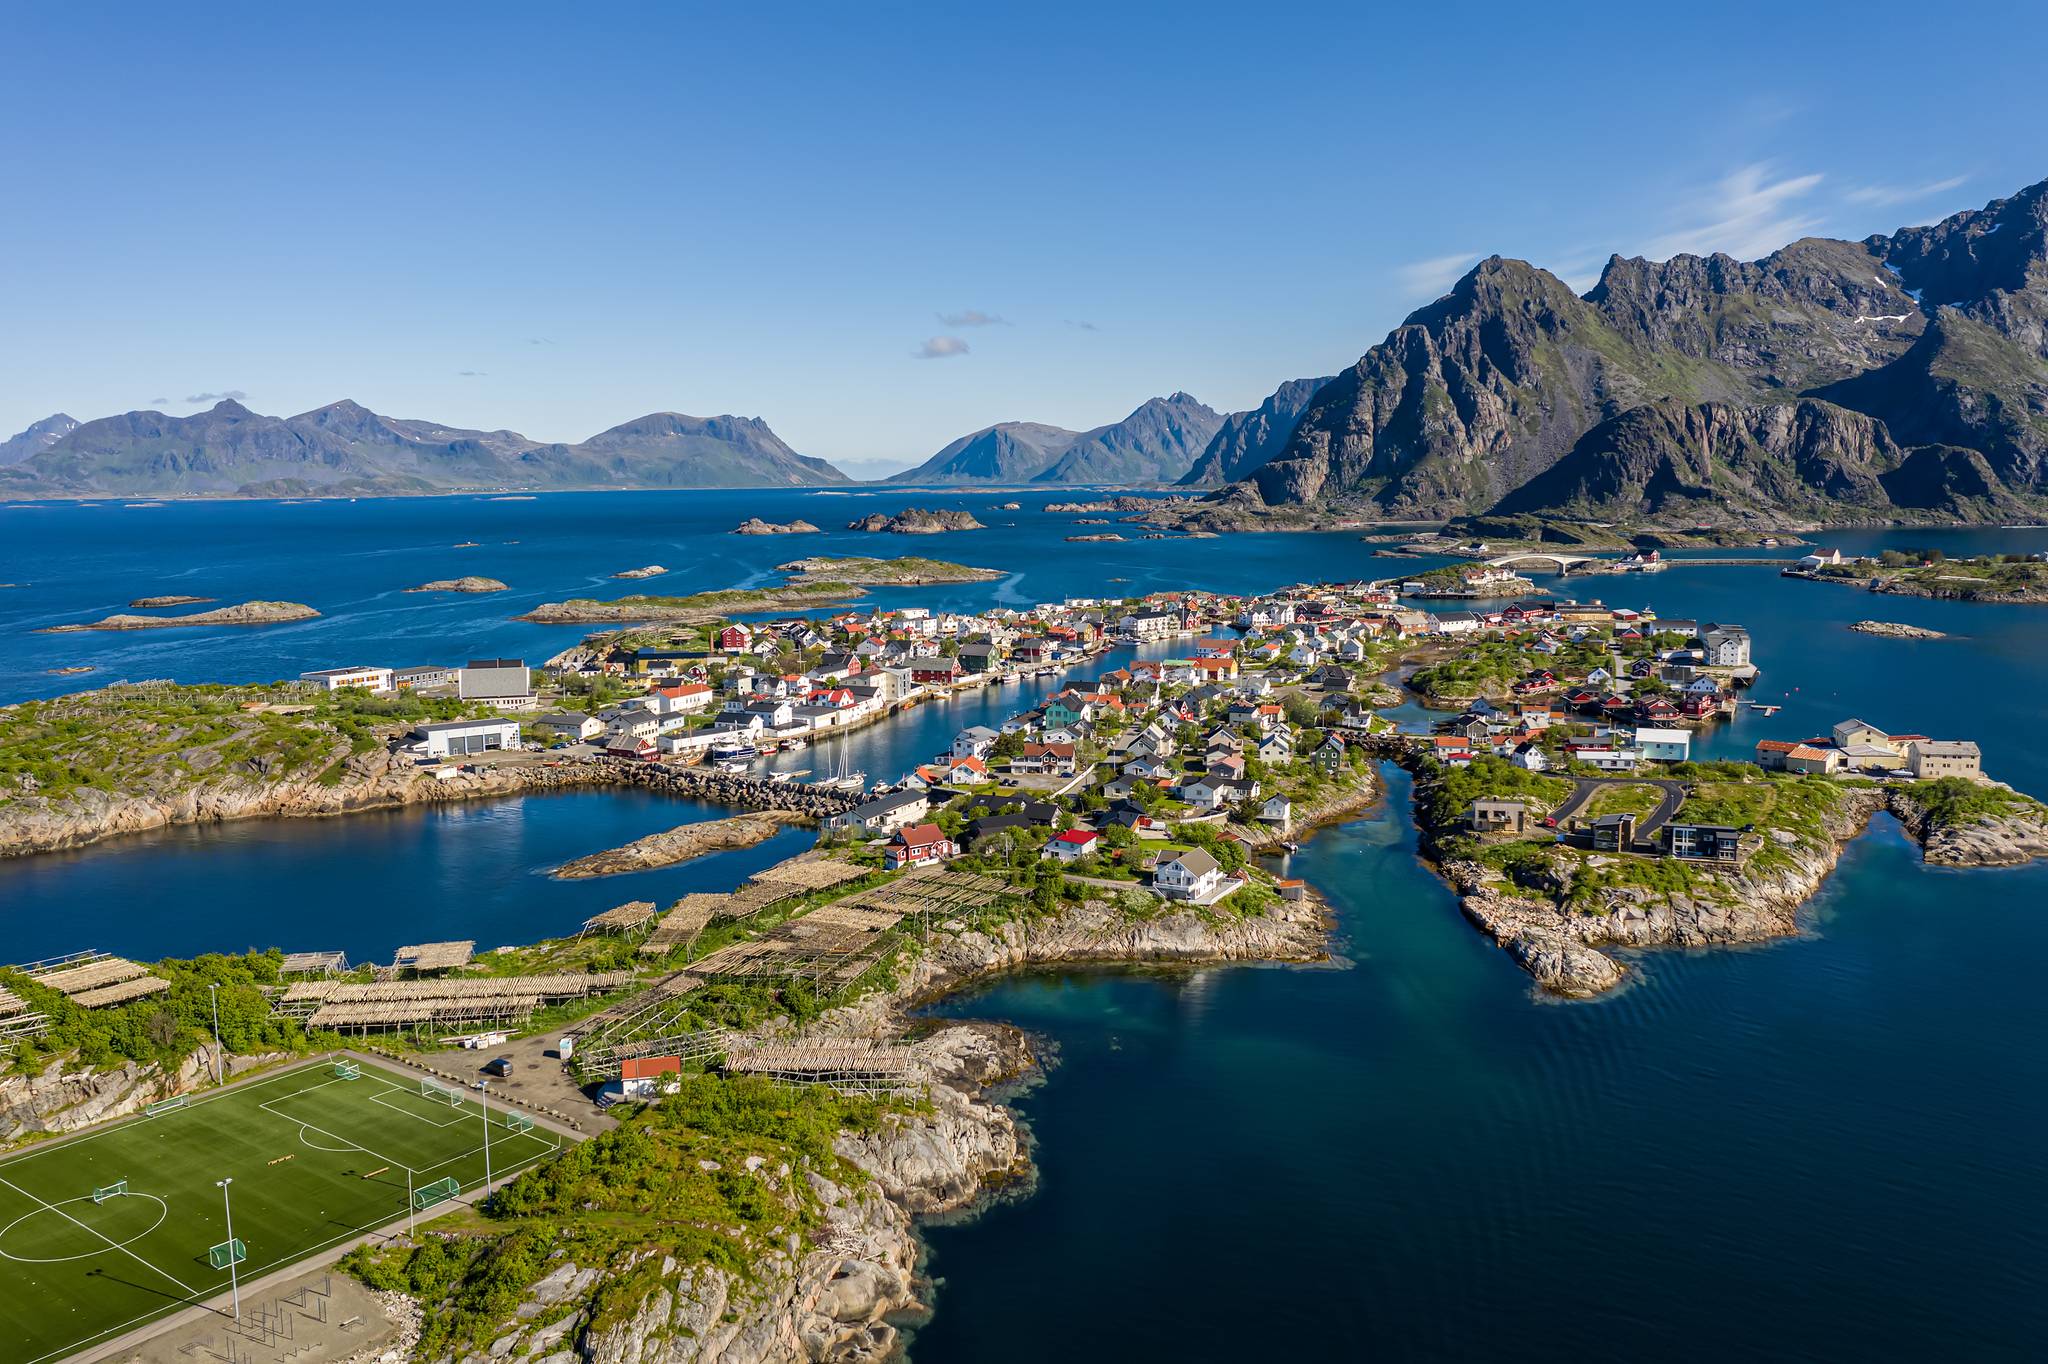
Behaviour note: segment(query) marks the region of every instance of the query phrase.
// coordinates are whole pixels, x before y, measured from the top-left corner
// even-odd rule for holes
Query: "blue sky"
[[[1606,256],[1720,249],[1751,257],[1802,233],[1856,237],[1936,218],[2048,177],[2047,11],[2023,5],[1578,6],[1427,6],[377,5],[9,5],[0,108],[0,434],[60,409],[84,419],[138,406],[188,413],[222,392],[283,414],[349,395],[383,412],[572,440],[653,409],[762,416],[804,454],[905,466],[963,432],[1006,418],[1088,427],[1179,388],[1223,409],[1251,406],[1282,380],[1343,367],[1483,253],[1524,256],[1586,287]]]

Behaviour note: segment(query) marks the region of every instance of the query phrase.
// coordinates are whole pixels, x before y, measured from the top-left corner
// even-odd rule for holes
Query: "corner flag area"
[[[375,1065],[318,1063],[291,1069],[0,1159],[0,1361],[43,1364],[228,1290],[228,1257],[212,1253],[230,1241],[219,1181],[231,1178],[233,1239],[246,1249],[234,1267],[243,1284],[374,1229],[404,1220],[414,1205],[433,1216],[454,1187],[463,1198],[485,1182],[487,1137],[490,1172],[499,1178],[555,1154],[563,1140],[493,1102],[486,1113],[475,1092],[434,1086]]]

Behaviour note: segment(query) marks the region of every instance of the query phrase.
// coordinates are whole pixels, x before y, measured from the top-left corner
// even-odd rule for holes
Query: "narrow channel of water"
[[[930,1229],[937,1314],[912,1345],[914,1364],[1092,1359],[1869,1359],[1917,1352],[1969,1358],[2033,1357],[2048,1321],[2036,1281],[2048,1244],[2038,1210],[2048,1205],[2048,1036],[2034,973],[2048,942],[2048,868],[1932,872],[1888,819],[1853,847],[1813,908],[1811,936],[1749,950],[1643,954],[1633,986],[1590,1005],[1539,1002],[1516,967],[1464,923],[1448,890],[1415,858],[1406,777],[1392,770],[1386,814],[1324,833],[1291,861],[1328,894],[1339,919],[1340,968],[1236,967],[1181,974],[1069,972],[1007,978],[945,1006],[944,1014],[1010,1019],[1053,1040],[1061,1061],[1020,1103],[1037,1137],[1038,1191],[967,1223]]]

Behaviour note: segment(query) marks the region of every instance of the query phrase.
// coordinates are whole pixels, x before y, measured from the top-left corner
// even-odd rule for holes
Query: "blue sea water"
[[[1806,937],[1749,950],[1643,954],[1630,987],[1594,1004],[1551,1004],[1459,917],[1450,894],[1415,858],[1403,776],[1380,814],[1318,836],[1291,862],[1336,908],[1342,960],[1334,966],[1016,976],[949,1003],[943,1013],[1012,1018],[1050,1041],[1060,1061],[1021,1102],[1038,1138],[1038,1187],[975,1220],[931,1229],[938,1312],[912,1348],[918,1361],[1302,1359],[2035,1358],[2048,1320],[2038,1289],[2048,1197],[2048,1024],[2037,983],[2048,869],[1930,871],[1886,820],[1852,848],[1811,909]],[[539,600],[631,590],[607,575],[652,560],[678,571],[653,586],[683,592],[762,581],[775,563],[807,553],[926,553],[1006,570],[1000,581],[877,595],[877,599],[965,607],[1193,585],[1229,591],[1398,570],[1351,533],[1067,545],[1071,518],[1043,513],[1044,496],[967,492],[563,495],[517,500],[0,508],[0,580],[35,584],[0,591],[0,701],[138,677],[265,679],[338,662],[458,661],[472,654],[547,655],[578,635],[507,619]],[[732,882],[803,835],[661,872],[577,884],[549,881],[547,866],[714,810],[613,791],[351,817],[165,831],[68,854],[0,862],[0,930],[9,960],[92,945],[142,955],[273,943],[381,957],[401,941],[474,936],[483,947],[570,929],[596,907]],[[1977,739],[1993,775],[2048,793],[2048,753],[2035,736],[2048,659],[2044,609],[1919,601],[1781,579],[1767,568],[1718,567],[1563,583],[1562,591],[1751,627],[1773,718],[1745,713],[1700,743],[1703,754],[1747,754],[1758,737],[1799,738],[1850,714],[1888,729]],[[26,633],[163,592],[308,601],[325,614],[301,626],[120,635]],[[993,691],[780,760],[896,776],[966,724],[1001,719],[1048,683]],[[827,524],[907,505],[967,506],[992,529],[918,540],[856,533],[748,540],[725,533],[745,515]],[[1846,550],[1932,542],[1951,552],[2048,548],[2048,531],[1830,534]],[[402,588],[466,571],[503,577],[515,590],[490,598],[407,596]],[[1909,643],[1848,632],[1867,616],[1935,627],[1953,638]],[[74,660],[103,666],[81,682],[42,671]]]

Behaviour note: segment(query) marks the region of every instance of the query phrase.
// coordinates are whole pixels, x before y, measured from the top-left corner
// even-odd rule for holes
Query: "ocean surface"
[[[2048,869],[1930,871],[1887,819],[1854,845],[1811,909],[1805,937],[1755,949],[1641,955],[1630,987],[1592,1004],[1551,1003],[1459,917],[1451,894],[1415,859],[1405,776],[1391,771],[1389,801],[1373,816],[1317,836],[1290,862],[1337,910],[1341,959],[1330,967],[1085,972],[1013,977],[948,1003],[945,1014],[1012,1019],[1044,1038],[1057,1063],[1019,1102],[1035,1133],[1041,1177],[1029,1193],[930,1232],[938,1312],[913,1343],[915,1364],[1046,1359],[1695,1359],[2038,1358],[2048,1318],[2038,1280],[2048,1249],[2048,1013],[2032,971],[2048,949]],[[1006,570],[1002,581],[875,596],[958,607],[1193,586],[1232,591],[1405,570],[1350,533],[1067,545],[1072,519],[1042,512],[1048,494],[894,492],[840,496],[780,492],[0,509],[0,581],[33,584],[0,591],[0,702],[123,678],[267,679],[322,665],[552,654],[579,633],[508,620],[537,601],[646,588],[680,592],[761,582],[776,563],[808,553],[927,554]],[[570,930],[597,908],[732,882],[803,844],[802,833],[666,871],[571,884],[546,878],[551,865],[717,809],[609,791],[439,809],[164,831],[67,854],[0,862],[0,938],[11,961],[92,946],[144,956],[272,944],[383,959],[402,941],[473,936],[482,948]],[[1892,599],[1725,565],[1563,583],[1564,592],[1751,628],[1770,719],[1748,712],[1698,745],[1704,754],[1746,755],[1758,738],[1801,738],[1851,714],[1888,730],[1977,739],[1994,776],[2048,793],[2048,754],[2035,729],[2048,668],[2048,609]],[[897,776],[968,724],[1000,719],[1051,684],[1005,687],[781,759],[785,766]],[[307,601],[325,614],[303,625],[122,635],[27,633],[162,592]],[[914,539],[849,533],[750,540],[725,533],[747,515],[828,525],[908,505],[967,506],[991,530]],[[1950,552],[2048,549],[2048,531],[1847,532],[1815,538],[1845,550],[1932,543]],[[484,598],[404,595],[405,586],[467,571],[503,577],[514,591]],[[1863,617],[1933,626],[1953,638],[1911,643],[1850,633]],[[607,576],[650,561],[677,571],[648,585]],[[102,668],[81,681],[43,671],[76,661]]]

